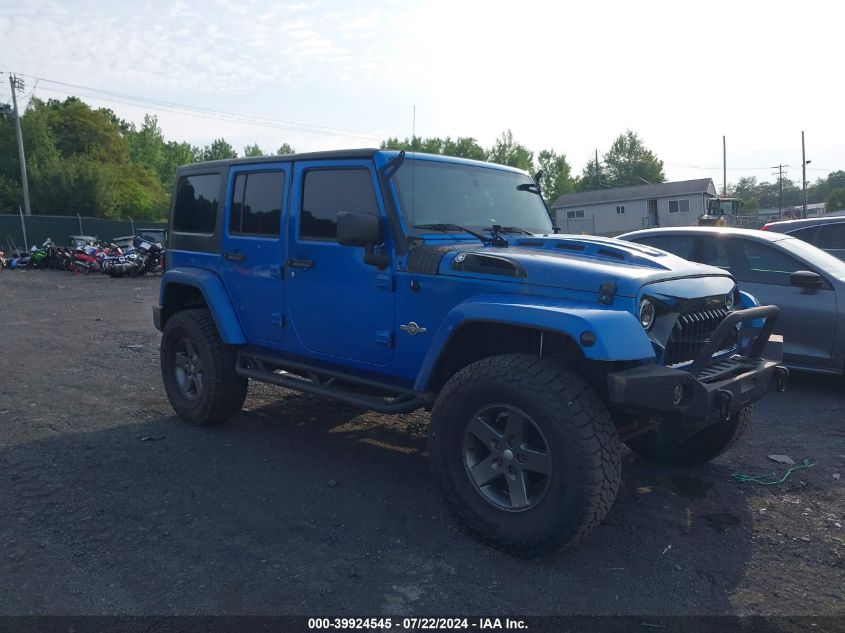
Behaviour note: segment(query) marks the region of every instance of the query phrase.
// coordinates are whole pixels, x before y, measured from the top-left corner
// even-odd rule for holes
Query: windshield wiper
[[[477,238],[485,244],[489,244],[495,246],[504,247],[508,246],[507,241],[495,232],[493,237],[489,237],[483,234],[459,225],[450,223],[433,223],[429,224],[414,225],[414,229],[425,229],[434,230],[446,233],[450,231],[461,231],[469,234]]]
[[[517,226],[504,226],[494,225],[484,230],[496,232],[505,233],[515,233],[534,236],[532,232]]]

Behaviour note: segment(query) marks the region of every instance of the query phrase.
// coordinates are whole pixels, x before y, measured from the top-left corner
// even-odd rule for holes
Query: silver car
[[[619,238],[662,249],[689,260],[711,265],[730,271],[742,289],[755,297],[760,303],[778,305],[781,311],[775,332],[784,336],[784,363],[794,368],[818,372],[842,374],[845,369],[845,262],[799,239],[778,232],[714,227],[685,227],[648,229],[624,234]]]

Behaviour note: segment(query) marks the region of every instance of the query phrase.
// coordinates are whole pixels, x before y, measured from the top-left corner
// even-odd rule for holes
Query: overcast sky
[[[711,176],[721,188],[722,134],[728,137],[728,181],[751,175],[771,181],[771,165],[790,164],[789,177],[800,182],[801,130],[806,131],[810,181],[845,166],[843,3],[829,1],[585,2],[364,1],[304,0],[293,2],[239,0],[117,2],[0,0],[0,71],[24,73],[40,99],[77,94],[93,105],[109,106],[122,117],[140,123],[145,112],[156,114],[167,138],[203,145],[222,135],[239,150],[254,141],[270,152],[286,141],[299,151],[376,145],[384,136],[410,136],[414,105],[419,136],[473,136],[487,148],[505,128],[535,152],[548,147],[566,155],[578,173],[597,148],[604,153],[616,135],[630,127],[665,163],[666,176],[673,180]],[[205,116],[161,104],[129,105],[127,95],[281,122],[253,125]],[[9,100],[8,77],[2,76],[0,100]],[[88,88],[60,86],[46,79]],[[103,95],[87,87],[122,95]]]

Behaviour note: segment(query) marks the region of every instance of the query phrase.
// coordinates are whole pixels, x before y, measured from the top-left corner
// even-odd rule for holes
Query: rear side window
[[[174,232],[213,234],[215,230],[220,184],[220,174],[215,174],[183,176],[179,179],[174,207],[173,228]]]
[[[280,171],[267,172],[241,173],[236,176],[230,210],[229,225],[230,233],[274,237],[280,235],[281,209],[284,190],[284,172]]]
[[[818,226],[811,226],[792,231],[787,234],[812,244],[816,233],[819,228]]]
[[[655,236],[639,240],[640,242],[671,253],[687,260],[694,260],[694,248],[695,238],[690,236]]]
[[[819,248],[832,250],[837,249],[845,249],[845,223],[837,223],[821,226],[819,234],[817,238],[816,244]],[[797,237],[801,237],[796,235],[793,233]]]
[[[337,216],[339,212],[350,212],[378,214],[378,208],[370,172],[365,169],[329,169],[308,171],[305,175],[301,217],[300,222],[300,238],[306,240],[337,241]]]

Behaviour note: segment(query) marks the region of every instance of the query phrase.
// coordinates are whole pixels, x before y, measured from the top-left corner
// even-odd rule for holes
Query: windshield
[[[165,235],[164,231],[154,230],[146,230],[142,229],[138,231],[138,236],[145,240],[150,241],[154,243],[160,243],[164,241]]]
[[[738,201],[717,199],[710,199],[708,207],[708,213],[711,215],[737,215],[738,207],[740,206]]]
[[[438,224],[454,224],[473,229],[489,229],[494,225],[520,228],[535,233],[551,233],[552,223],[541,197],[534,191],[518,188],[519,185],[533,185],[533,181],[526,175],[495,168],[412,159],[407,159],[393,177],[393,182],[407,226]],[[418,233],[429,229],[417,229]]]
[[[791,237],[787,237],[777,241],[777,245],[817,267],[821,270],[841,280],[845,280],[845,261],[841,260],[834,256],[800,239]]]

